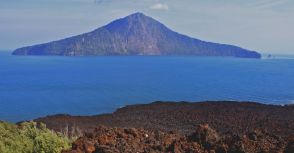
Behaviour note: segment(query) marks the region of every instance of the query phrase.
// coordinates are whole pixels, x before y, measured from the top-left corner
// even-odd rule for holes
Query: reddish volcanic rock
[[[153,131],[140,129],[127,129],[117,128],[97,127],[93,133],[89,133],[75,141],[71,151],[64,151],[64,153],[90,153],[94,152],[109,153],[119,153],[126,152],[130,153],[141,152],[152,152],[156,153],[165,152],[173,152],[177,153],[184,152],[201,152],[201,147],[199,144],[192,142],[188,142],[187,139],[179,134],[171,133],[165,133],[157,130]]]
[[[294,153],[294,136],[293,136],[289,138],[288,143],[285,150],[285,153]]]
[[[160,153],[164,152],[169,153],[276,153],[291,152],[293,148],[293,141],[289,141],[288,145],[284,140],[261,130],[257,130],[242,136],[237,136],[229,134],[220,135],[206,124],[207,125],[199,125],[191,135],[183,135],[179,133],[169,132],[165,132],[157,130],[131,129],[99,127],[91,133],[88,133],[74,142],[71,150],[62,152],[65,153],[138,153]]]
[[[191,134],[199,124],[208,124],[220,133],[225,133],[229,132],[240,135],[261,128],[267,131],[267,132],[286,137],[294,133],[294,107],[290,105],[284,106],[270,105],[248,102],[223,102],[199,102],[195,103],[181,102],[176,103],[172,102],[155,102],[150,104],[132,105],[121,108],[111,114],[107,114],[92,116],[81,116],[59,115],[49,116],[37,119],[34,121],[46,123],[47,127],[54,130],[63,132],[68,130],[68,133],[76,133],[76,131],[85,132],[92,132],[97,126],[102,125],[112,127],[132,128],[157,129],[168,131],[177,131],[183,134]]]
[[[204,124],[206,125],[199,125],[195,132],[190,135],[189,138],[192,141],[200,143],[206,149],[212,149],[212,146],[218,142],[220,138],[217,132],[213,129],[208,126],[208,124]]]
[[[180,152],[231,153],[294,153],[293,149],[294,127],[294,109],[293,105],[282,106],[261,104],[249,102],[205,102],[193,103],[181,102],[177,103],[169,102],[157,102],[149,104],[134,105],[121,108],[111,114],[98,115],[94,116],[80,116],[58,115],[36,119],[35,121],[45,123],[48,128],[65,133],[71,136],[82,135],[82,133],[86,133],[73,144],[72,149],[69,153],[112,152]]]

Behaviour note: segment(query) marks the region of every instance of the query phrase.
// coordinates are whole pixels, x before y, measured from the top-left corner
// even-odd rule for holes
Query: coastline
[[[218,101],[194,102],[196,103],[184,102],[157,102],[146,104],[130,105],[119,108],[114,112],[110,114],[103,114],[91,116],[74,116],[63,114],[56,115],[35,119],[34,121],[40,123],[45,123],[49,129],[62,133],[66,132],[79,137],[73,144],[71,149],[63,153],[76,153],[101,151],[102,152],[147,152],[179,152],[214,152],[218,153],[227,152],[242,152],[246,153],[261,152],[292,152],[294,148],[294,105],[273,105],[250,102]]]
[[[100,125],[112,127],[133,128],[159,129],[167,131],[176,130],[184,134],[190,133],[193,131],[194,127],[200,124],[208,124],[218,131],[222,133],[230,131],[237,134],[240,133],[245,133],[260,127],[277,134],[282,135],[287,135],[290,133],[294,133],[294,105],[273,105],[250,102],[218,101],[196,102],[192,103],[188,102],[161,102],[160,101],[147,104],[130,105],[119,108],[113,113],[88,116],[73,116],[65,114],[60,114],[43,117],[35,119],[36,122],[42,122],[46,124],[48,128],[57,131],[62,131],[66,126],[71,127],[76,127],[83,131],[89,132],[94,130],[98,126]]]
[[[29,128],[34,131],[37,131],[39,136],[50,132],[50,139],[54,138],[55,144],[59,145],[59,139],[64,142],[60,147],[54,146],[48,149],[57,149],[64,153],[92,153],[97,152],[110,153],[133,152],[149,152],[160,153],[164,152],[185,153],[195,152],[200,153],[258,153],[262,152],[269,153],[292,153],[294,150],[294,105],[275,105],[252,102],[222,101],[188,102],[183,101],[179,102],[165,102],[158,101],[148,104],[144,104],[130,105],[118,108],[114,113],[86,116],[73,116],[65,114],[60,114],[48,116],[29,121],[20,122],[15,125],[3,122],[1,126],[7,131],[10,132]],[[14,127],[10,131],[7,126]],[[48,141],[46,137],[40,141]],[[16,133],[16,137],[20,137]],[[29,140],[36,144],[33,140]],[[24,128],[25,125],[29,126]]]

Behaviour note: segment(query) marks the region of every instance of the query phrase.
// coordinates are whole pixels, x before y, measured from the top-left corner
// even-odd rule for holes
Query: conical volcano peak
[[[129,18],[127,17],[131,18],[141,18],[148,17],[146,15],[140,12],[137,12],[132,14],[128,16],[126,17]]]
[[[125,17],[126,18],[122,18],[130,22],[148,22],[146,21],[151,22],[159,22],[154,19],[150,17],[145,15],[145,14],[138,12],[136,13],[135,13]]]
[[[142,13],[138,12],[125,17],[114,21],[105,26],[105,28],[112,32],[119,32],[123,33],[130,32],[133,30],[137,31],[141,33],[144,31],[145,31],[148,29],[150,30],[151,28],[156,29],[163,28],[164,25],[162,24],[158,21],[150,17],[145,15]]]
[[[165,26],[165,25],[154,19],[139,12],[121,18],[110,23],[91,32],[53,42],[20,48],[15,50],[12,54],[17,55],[56,55],[69,56],[102,55],[182,55],[205,56],[228,56],[250,58],[260,58],[261,56],[259,53],[241,48],[236,46],[207,42],[186,36],[173,31]]]

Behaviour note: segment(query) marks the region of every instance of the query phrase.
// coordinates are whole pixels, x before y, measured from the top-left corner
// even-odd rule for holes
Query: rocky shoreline
[[[294,152],[293,140],[294,136],[294,105],[284,106],[268,105],[250,102],[217,101],[219,102],[199,102],[195,103],[181,102],[156,102],[149,104],[132,105],[121,108],[111,114],[105,114],[93,116],[81,116],[59,115],[49,116],[37,119],[34,121],[45,123],[49,129],[61,132],[65,132],[81,136],[77,141],[73,143],[72,150],[67,152],[75,153],[86,152],[221,152],[257,152]]]
[[[99,127],[94,130],[94,132],[88,133],[81,137],[72,144],[72,149],[67,151],[63,151],[63,153],[135,153],[160,153],[164,152],[171,153],[293,153],[294,149],[293,142],[294,138],[288,140],[282,139],[282,138],[260,130],[256,130],[241,136],[226,134],[220,135],[213,129],[209,127],[206,123],[205,125],[200,125],[196,127],[194,132],[188,135],[183,135],[176,132],[165,132],[157,130],[148,130],[131,128],[127,129],[119,128]]]

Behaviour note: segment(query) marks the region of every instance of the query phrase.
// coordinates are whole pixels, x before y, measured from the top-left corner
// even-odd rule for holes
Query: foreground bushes
[[[70,147],[70,140],[66,137],[60,134],[53,132],[46,128],[44,124],[39,125],[38,128],[36,122],[25,122],[18,126],[16,125],[4,122],[0,122],[0,153],[60,153],[61,151]]]

